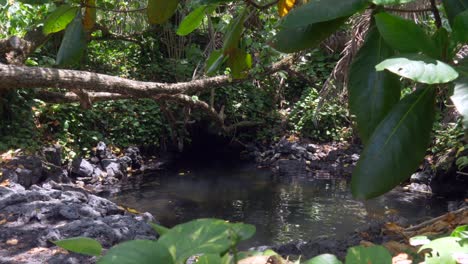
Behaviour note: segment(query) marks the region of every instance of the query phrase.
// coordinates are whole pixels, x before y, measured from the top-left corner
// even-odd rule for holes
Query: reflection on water
[[[306,240],[321,236],[332,236],[341,237],[365,223],[372,217],[381,217],[388,211],[394,211],[411,221],[420,220],[426,217],[440,214],[447,208],[445,203],[420,196],[414,199],[414,194],[394,192],[368,202],[357,201],[352,199],[346,179],[319,180],[299,177],[285,179],[266,170],[259,170],[250,165],[241,166],[224,163],[201,167],[192,167],[181,171],[185,173],[167,172],[149,177],[142,183],[127,186],[126,190],[111,198],[116,202],[140,211],[152,213],[163,225],[170,226],[197,218],[211,217],[254,224],[257,228],[257,234],[245,246],[273,245],[301,239]]]

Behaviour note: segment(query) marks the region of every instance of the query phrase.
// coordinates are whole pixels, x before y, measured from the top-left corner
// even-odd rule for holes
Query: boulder
[[[40,182],[44,178],[42,162],[39,157],[31,156],[20,156],[16,157],[5,165],[2,169],[2,175],[6,178],[13,182],[20,184],[28,189],[32,185]]]
[[[71,169],[72,175],[82,177],[92,177],[94,173],[96,166],[92,164],[88,161],[82,158],[77,158],[73,160]]]

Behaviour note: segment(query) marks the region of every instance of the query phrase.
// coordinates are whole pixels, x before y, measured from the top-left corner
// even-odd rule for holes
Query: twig
[[[430,0],[431,6],[431,10],[434,16],[435,22],[437,28],[441,28],[442,27],[442,23],[439,11],[438,10],[436,5],[435,0]]]

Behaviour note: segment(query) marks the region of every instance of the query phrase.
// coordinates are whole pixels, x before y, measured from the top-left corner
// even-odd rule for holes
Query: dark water
[[[319,236],[327,236],[342,237],[372,219],[381,218],[386,214],[395,213],[413,222],[444,213],[447,208],[446,202],[424,196],[394,191],[382,197],[366,202],[354,200],[350,193],[348,183],[345,179],[320,180],[300,177],[288,178],[273,175],[269,170],[256,169],[253,165],[239,164],[231,164],[225,162],[208,165],[187,165],[178,171],[160,173],[145,177],[144,181],[127,185],[122,192],[111,198],[118,203],[145,212],[151,212],[163,225],[171,226],[197,218],[220,218],[236,222],[240,221],[257,226],[257,234],[243,246],[271,245],[293,241],[313,239]]]

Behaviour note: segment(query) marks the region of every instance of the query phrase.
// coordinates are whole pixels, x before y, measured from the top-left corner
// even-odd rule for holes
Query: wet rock
[[[117,157],[111,153],[113,152],[107,147],[105,143],[101,141],[101,142],[98,143],[96,147],[95,156],[99,158],[99,160],[108,159],[112,159]]]
[[[72,254],[63,254],[50,249],[56,248],[50,241],[79,236],[83,236],[97,239],[107,248],[124,241],[135,239],[155,239],[156,235],[147,222],[155,219],[148,213],[138,216],[125,212],[109,200],[90,194],[81,189],[70,186],[62,185],[61,190],[57,190],[54,182],[50,182],[43,187],[33,185],[29,191],[14,185],[10,187],[0,187],[0,240],[0,263],[22,263],[15,260],[22,257],[26,263],[93,263],[95,259]],[[27,254],[39,248],[45,249],[37,254]],[[19,242],[17,244],[7,243],[14,240]]]
[[[127,169],[125,165],[119,162],[119,160],[115,159],[104,159],[100,162],[102,167],[106,172],[108,177],[112,177],[121,179],[125,179],[126,177]]]
[[[422,183],[418,183],[414,182],[409,185],[405,187],[408,190],[412,192],[430,193],[432,193],[432,190],[430,186],[426,184]]]

